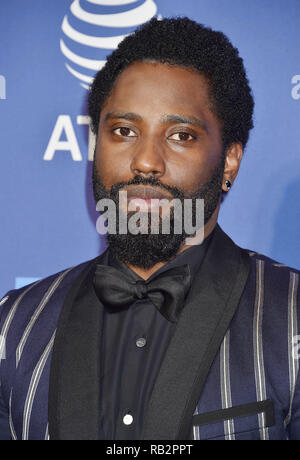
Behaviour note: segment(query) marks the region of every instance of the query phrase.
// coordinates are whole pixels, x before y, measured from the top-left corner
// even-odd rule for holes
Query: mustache
[[[184,199],[184,192],[176,187],[161,183],[160,181],[153,176],[146,177],[138,175],[132,179],[128,181],[120,182],[115,184],[111,187],[110,194],[111,197],[116,197],[118,193],[122,188],[127,187],[133,185],[140,185],[156,187],[161,189],[167,192],[175,198]]]

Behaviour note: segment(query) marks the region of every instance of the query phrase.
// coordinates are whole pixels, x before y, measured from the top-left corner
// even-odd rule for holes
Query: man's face
[[[98,134],[98,140],[96,152],[96,165],[101,180],[108,192],[115,183],[131,180],[136,174],[153,175],[164,184],[175,186],[188,192],[192,192],[208,181],[213,171],[221,160],[222,144],[220,123],[211,110],[208,94],[208,86],[204,77],[195,72],[179,67],[173,67],[159,63],[134,63],[122,72],[101,113]]]
[[[221,191],[223,161],[223,154],[220,122],[212,112],[208,94],[208,86],[205,78],[194,71],[159,63],[138,63],[133,64],[123,71],[115,85],[101,112],[95,156],[95,164],[100,184],[109,196],[114,184],[126,184],[117,190],[127,191],[128,199],[174,198],[177,189],[179,198],[197,196],[207,200],[206,218],[210,218],[218,203]],[[177,239],[176,252],[182,241]],[[147,186],[143,185],[143,180],[148,181]],[[137,181],[129,186],[130,181]],[[204,192],[203,197],[199,191]],[[138,178],[142,183],[137,183]]]

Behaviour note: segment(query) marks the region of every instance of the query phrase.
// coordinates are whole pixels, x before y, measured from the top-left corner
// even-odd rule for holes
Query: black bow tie
[[[106,306],[113,308],[124,307],[128,307],[137,300],[147,298],[154,304],[165,318],[172,322],[177,322],[184,304],[184,300],[189,289],[190,285],[190,271],[188,265],[172,268],[160,274],[152,280],[132,280],[130,276],[123,272],[112,267],[98,264],[96,268],[94,279],[94,285],[96,293],[100,301]]]

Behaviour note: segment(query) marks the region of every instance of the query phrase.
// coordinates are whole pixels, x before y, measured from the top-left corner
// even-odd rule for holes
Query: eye
[[[137,137],[136,133],[131,129],[127,127],[121,127],[113,130],[113,132],[117,135],[121,137]]]
[[[190,141],[192,140],[196,137],[186,132],[178,132],[169,136],[169,140],[170,139],[177,141]]]

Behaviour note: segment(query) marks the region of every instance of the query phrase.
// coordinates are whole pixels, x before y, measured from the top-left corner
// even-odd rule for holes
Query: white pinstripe
[[[193,440],[200,440],[200,430],[199,426],[193,426]],[[199,411],[198,413],[198,407],[196,407],[196,411],[195,409],[194,415],[198,415]]]
[[[47,424],[45,436],[45,440],[50,440],[49,431],[49,424]]]
[[[232,403],[231,388],[230,379],[229,356],[230,330],[228,330],[224,338],[223,342],[221,346],[220,357],[220,369],[221,387],[222,409],[226,409],[232,407]],[[233,419],[224,421],[224,426],[225,440],[235,440],[234,430],[235,432],[234,423]]]
[[[254,362],[255,376],[257,400],[262,401],[266,399],[266,387],[264,365],[262,331],[263,311],[264,289],[264,260],[256,260],[256,291],[254,315],[253,330],[254,354]],[[260,430],[260,436],[262,440],[269,440],[269,431],[266,425],[265,418],[265,414],[263,413],[258,414],[258,418]]]
[[[34,325],[40,315],[47,304],[49,300],[63,279],[73,268],[69,268],[59,275],[47,290],[38,306],[33,315],[25,330],[17,348],[16,353],[16,366],[18,366],[24,348],[27,340]]]
[[[56,330],[52,336],[42,355],[35,368],[32,375],[28,391],[25,402],[23,416],[23,425],[22,440],[28,440],[30,423],[32,408],[36,391],[45,365],[53,346]]]
[[[17,440],[17,437],[13,423],[12,416],[12,391],[10,392],[9,405],[9,424],[12,440]]]

